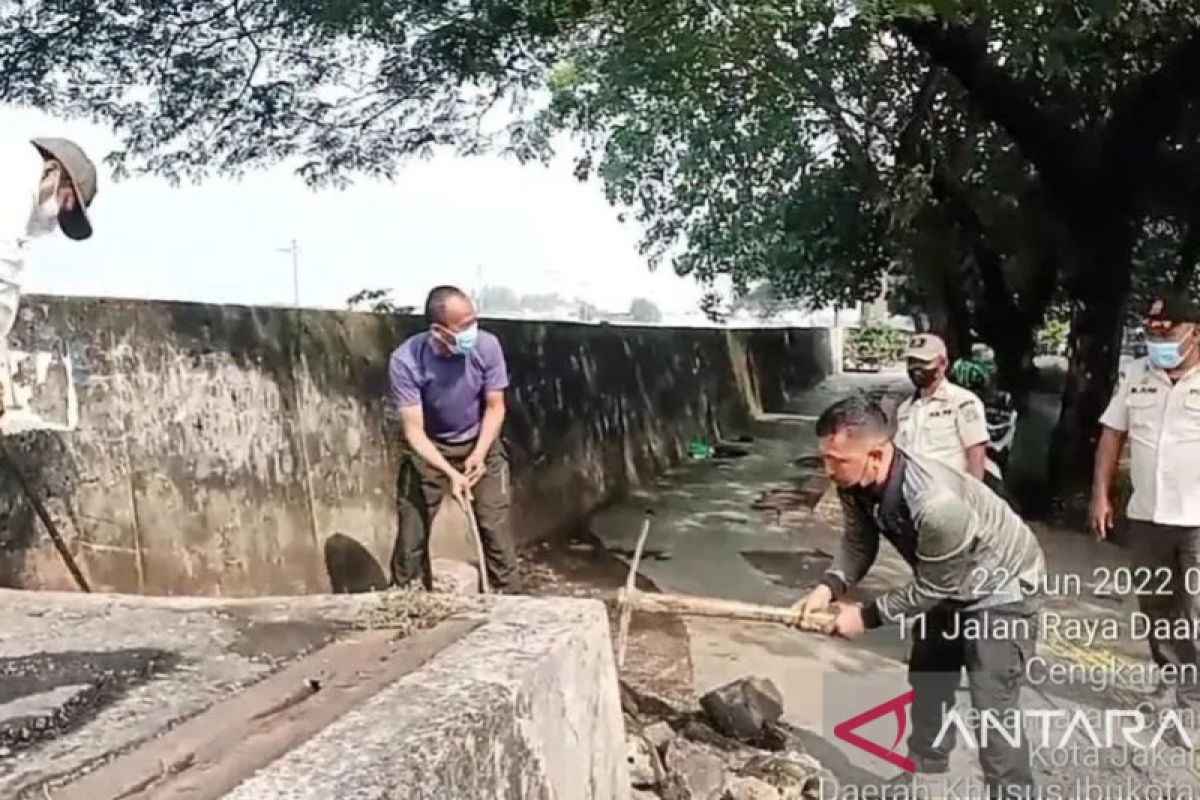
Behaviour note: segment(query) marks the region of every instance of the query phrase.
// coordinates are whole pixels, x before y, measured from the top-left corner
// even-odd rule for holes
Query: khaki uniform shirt
[[[1173,526],[1200,527],[1200,367],[1194,368],[1173,384],[1164,372],[1150,366],[1147,360],[1141,359],[1129,366],[1100,422],[1107,428],[1128,434],[1133,492],[1127,510],[1128,517],[1135,520]]]
[[[937,460],[961,472],[967,471],[967,449],[990,441],[983,402],[974,393],[944,379],[935,392],[927,398],[916,395],[905,400],[897,409],[896,445],[912,454]]]

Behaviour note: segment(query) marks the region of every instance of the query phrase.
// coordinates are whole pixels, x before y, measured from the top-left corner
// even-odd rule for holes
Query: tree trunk
[[[1086,496],[1090,485],[1101,416],[1111,398],[1119,365],[1120,349],[1129,300],[1132,223],[1128,220],[1097,220],[1093,232],[1075,234],[1090,239],[1081,250],[1092,261],[1093,269],[1075,272],[1084,277],[1075,288],[1071,324],[1068,370],[1062,396],[1062,405],[1049,456],[1050,489],[1070,507]]]

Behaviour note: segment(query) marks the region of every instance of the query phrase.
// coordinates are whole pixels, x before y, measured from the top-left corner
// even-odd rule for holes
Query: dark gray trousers
[[[427,589],[432,589],[432,575],[429,552],[429,540],[433,519],[448,488],[445,476],[406,448],[398,477],[398,531],[392,557],[392,584],[400,586],[406,585],[419,577]],[[499,439],[490,449],[485,460],[485,473],[473,490],[473,508],[483,547],[489,586],[499,592],[517,591],[517,559],[509,519],[511,500],[511,478],[507,449]],[[474,441],[452,444],[435,442],[440,452],[459,471],[474,448]]]
[[[990,712],[1003,720],[1006,713],[1019,708],[1020,691],[1025,681],[1027,660],[1033,655],[1036,630],[1032,611],[1022,604],[975,611],[963,611],[948,607],[939,607],[927,615],[924,623],[914,625],[908,678],[915,694],[912,706],[912,732],[908,740],[909,753],[920,771],[936,772],[943,770],[956,743],[952,728],[936,748],[935,743],[943,725],[945,712],[954,708],[962,671],[965,667],[971,700],[976,715]],[[992,733],[978,754],[989,798],[1032,798],[1034,786],[1028,743],[1023,735],[1017,747]],[[1005,630],[986,636],[955,634],[967,619],[981,621],[989,631],[1003,626]]]
[[[1129,520],[1129,536],[1135,585],[1139,586],[1138,602],[1140,611],[1152,620],[1200,619],[1200,597],[1187,591],[1200,585],[1200,529],[1168,526],[1137,520]],[[1162,638],[1152,636],[1148,641],[1152,657],[1157,666],[1168,668],[1164,675],[1177,674],[1181,680],[1158,688],[1175,689],[1177,705],[1200,713],[1200,688],[1195,679],[1200,667],[1200,655],[1197,644],[1190,636]],[[1170,582],[1165,591],[1159,592],[1169,571]]]

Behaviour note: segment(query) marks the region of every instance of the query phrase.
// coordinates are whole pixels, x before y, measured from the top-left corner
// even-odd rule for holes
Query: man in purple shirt
[[[463,503],[472,503],[482,541],[489,585],[500,592],[516,592],[516,557],[508,519],[511,486],[508,455],[499,436],[505,415],[505,391],[509,381],[502,347],[496,336],[478,329],[474,305],[466,294],[453,286],[440,286],[429,292],[424,313],[430,328],[407,339],[392,354],[389,366],[391,394],[400,412],[406,444],[399,479],[399,533],[392,559],[392,580],[394,585],[405,586],[420,576],[427,589],[433,588],[428,546],[431,523],[447,489]]]

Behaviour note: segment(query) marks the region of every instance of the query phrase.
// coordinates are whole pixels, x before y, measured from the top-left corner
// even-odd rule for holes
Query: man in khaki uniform
[[[1138,598],[1141,611],[1153,620],[1186,621],[1200,619],[1200,603],[1195,592],[1200,585],[1200,336],[1200,309],[1182,294],[1153,300],[1146,321],[1148,356],[1131,364],[1100,421],[1103,427],[1095,461],[1091,517],[1093,532],[1103,540],[1113,527],[1112,484],[1124,444],[1130,444],[1130,472],[1133,492],[1127,508],[1135,584],[1146,583]],[[1200,688],[1191,679],[1200,668],[1197,645],[1191,636],[1177,635],[1169,638],[1149,636],[1152,658],[1164,669],[1163,678],[1178,674],[1180,680],[1157,687],[1161,690],[1175,689],[1177,704],[1200,716]],[[1168,570],[1172,580],[1164,592],[1159,591]]]
[[[987,454],[989,436],[983,403],[976,394],[947,380],[948,355],[944,340],[931,334],[920,334],[913,338],[906,353],[908,375],[916,388],[916,393],[901,404],[896,411],[896,445],[911,453],[933,459],[990,484]]]

